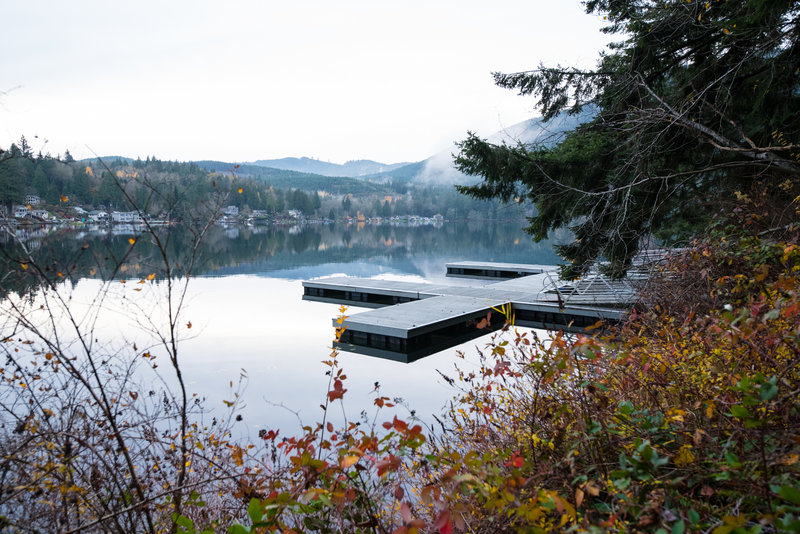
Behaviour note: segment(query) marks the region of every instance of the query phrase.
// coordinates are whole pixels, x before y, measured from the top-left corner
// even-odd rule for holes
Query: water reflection
[[[288,227],[268,226],[213,226],[204,239],[193,275],[224,276],[235,274],[249,274],[289,278],[309,278],[339,272],[360,276],[370,276],[388,272],[438,277],[446,261],[471,260],[553,264],[559,262],[549,242],[534,243],[515,223],[501,224],[471,221],[466,223],[446,223],[437,228],[432,225],[410,226],[388,225],[309,225]],[[115,225],[107,227],[97,226],[77,229],[48,227],[17,229],[18,243],[5,234],[0,242],[4,273],[11,273],[4,282],[4,290],[24,292],[29,281],[19,264],[26,261],[21,245],[32,255],[36,264],[73,282],[83,278],[104,278],[114,274],[120,277],[135,278],[155,273],[158,278],[164,277],[163,264],[153,238],[134,225]],[[182,226],[158,229],[176,274],[180,275],[195,234]],[[122,269],[115,269],[124,257]]]
[[[559,262],[549,243],[533,243],[517,224],[472,223],[446,223],[442,226],[312,225],[289,227],[212,227],[199,254],[198,279],[192,280],[182,324],[192,322],[191,336],[181,344],[182,365],[191,389],[207,398],[210,408],[223,410],[230,393],[227,384],[246,369],[249,385],[245,394],[244,429],[252,433],[265,427],[285,429],[297,425],[296,412],[307,423],[317,419],[327,385],[326,369],[320,362],[329,355],[337,306],[303,301],[300,280],[337,273],[355,276],[395,277],[408,280],[444,280],[446,261],[472,260],[548,264]],[[20,267],[24,245],[42,269],[56,280],[75,287],[75,292],[89,303],[100,279],[113,274],[115,264],[126,258],[114,278],[136,279],[155,273],[155,281],[163,280],[164,270],[151,237],[137,233],[137,229],[89,228],[47,228],[26,229],[20,244],[6,239],[1,242],[3,267],[0,290],[24,294],[37,291],[33,274]],[[408,365],[355,354],[342,354],[339,358],[349,377],[344,410],[353,417],[372,403],[375,381],[382,385],[381,394],[404,398],[421,417],[437,412],[454,393],[436,371],[451,372],[454,365],[478,366],[475,347],[485,344],[486,336],[463,345],[466,360],[456,356],[457,346]],[[182,266],[192,235],[186,228],[162,228],[159,234],[174,265]],[[122,328],[129,339],[134,320],[122,321],[118,314],[101,314],[96,337],[116,337]],[[135,289],[126,284],[124,303],[130,310]]]

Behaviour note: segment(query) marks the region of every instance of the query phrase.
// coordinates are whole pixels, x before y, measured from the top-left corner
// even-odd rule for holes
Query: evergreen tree
[[[605,32],[624,37],[601,56],[596,69],[585,71],[573,68],[540,66],[533,71],[495,75],[496,84],[538,98],[538,108],[546,120],[564,112],[588,114],[588,121],[563,137],[556,146],[495,146],[471,134],[461,145],[457,165],[463,172],[484,177],[482,183],[459,190],[476,197],[533,202],[537,211],[527,229],[536,240],[545,239],[550,231],[570,224],[576,239],[558,251],[573,264],[564,271],[567,276],[581,275],[599,256],[611,260],[611,272],[623,274],[643,237],[653,233],[669,241],[681,240],[707,224],[711,216],[758,180],[788,204],[797,195],[800,179],[800,101],[800,2],[796,0],[741,0],[698,2],[670,0],[589,0],[584,2],[588,13],[603,14],[610,23]]]
[[[10,214],[14,203],[21,202],[23,193],[22,185],[20,182],[16,164],[16,160],[9,157],[4,157],[0,154],[0,202],[5,208],[7,213]]]

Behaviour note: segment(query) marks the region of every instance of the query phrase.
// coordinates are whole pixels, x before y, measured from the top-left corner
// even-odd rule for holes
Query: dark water
[[[559,263],[550,243],[535,243],[514,224],[471,222],[437,226],[313,225],[289,228],[267,227],[212,227],[198,252],[180,324],[192,324],[179,348],[180,358],[191,389],[205,397],[212,410],[233,397],[229,383],[246,376],[242,428],[252,433],[262,427],[285,428],[318,420],[329,382],[321,361],[328,358],[333,334],[332,320],[339,313],[336,305],[302,301],[301,280],[336,274],[442,282],[447,261],[472,260],[545,264]],[[158,292],[164,288],[165,270],[150,237],[137,234],[134,227],[116,227],[112,229],[31,231],[22,241],[49,274],[70,290],[71,303],[89,309],[106,276],[128,281],[113,285],[93,326],[98,338],[135,340],[143,337],[142,324],[157,324],[165,310],[159,305]],[[401,398],[426,421],[455,394],[437,372],[451,373],[453,366],[477,366],[477,350],[488,341],[488,336],[408,364],[345,353],[338,357],[348,376],[342,417],[357,418],[362,409],[372,405],[374,383],[380,383],[382,395]],[[19,270],[20,247],[7,241],[2,245],[5,264],[4,294],[36,293],[28,270]],[[190,261],[186,249],[193,234],[176,228],[159,235],[178,275]],[[152,285],[138,286],[134,282],[155,273]],[[123,268],[114,268],[124,257]],[[347,313],[362,311],[352,307]]]

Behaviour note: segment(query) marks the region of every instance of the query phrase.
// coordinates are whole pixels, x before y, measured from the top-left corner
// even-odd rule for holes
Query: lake
[[[560,262],[550,242],[535,243],[520,229],[521,223],[476,222],[408,225],[309,225],[290,227],[213,227],[205,241],[198,268],[188,284],[187,303],[181,319],[186,337],[180,347],[181,362],[189,388],[206,398],[207,408],[222,412],[225,400],[233,400],[229,384],[246,375],[239,432],[254,434],[261,428],[279,428],[292,433],[301,419],[306,425],[319,420],[328,387],[327,368],[321,362],[329,357],[333,333],[332,320],[339,314],[337,305],[303,301],[301,280],[330,275],[341,275],[445,282],[445,263],[464,260],[549,264]],[[478,350],[490,339],[488,335],[409,364],[342,352],[338,360],[347,373],[344,411],[351,420],[373,404],[375,382],[381,385],[381,395],[399,398],[424,421],[428,422],[456,393],[438,373],[452,374],[453,366],[478,367]],[[123,255],[130,240],[137,238],[134,228],[115,227],[111,229],[31,231],[25,241],[43,262],[64,263],[65,258],[77,257],[69,273],[64,273],[76,306],[87,305],[102,286],[101,276],[111,274],[110,266]],[[135,282],[151,272],[158,273],[152,287],[164,287],[163,272],[144,241],[116,275],[130,282],[114,286],[108,297],[107,309],[96,319],[98,336],[134,342],[142,325],[141,313],[155,318],[157,310],[146,309]],[[186,237],[176,231],[167,245],[170,250],[180,250]],[[456,279],[446,279],[447,283],[464,283]],[[347,313],[363,311],[352,306]]]

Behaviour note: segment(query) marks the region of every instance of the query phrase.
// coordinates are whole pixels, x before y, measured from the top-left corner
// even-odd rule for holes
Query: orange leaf
[[[133,238],[129,238],[128,241],[131,245],[135,244],[136,240]]]
[[[147,280],[152,280],[154,279],[156,275],[155,273],[152,273],[147,276]]]
[[[239,188],[238,191],[239,194],[242,194],[243,192],[243,188]]]
[[[191,329],[192,328],[192,324],[190,320],[186,325],[188,329]]]
[[[61,198],[61,202],[65,202],[64,203],[68,202],[69,198],[67,196],[63,196],[63,195],[59,198]]]

